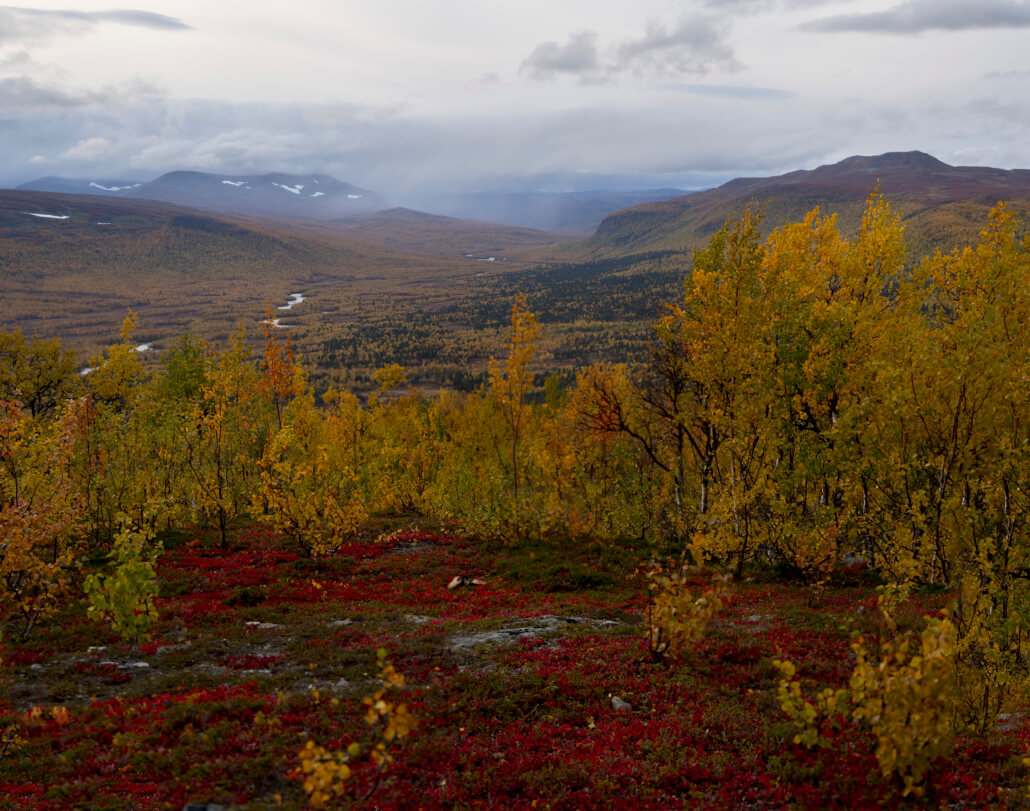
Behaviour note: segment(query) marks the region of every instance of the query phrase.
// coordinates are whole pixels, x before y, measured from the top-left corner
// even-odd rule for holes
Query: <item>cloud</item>
[[[6,6],[0,6],[0,45],[16,42],[25,42],[46,40],[61,35],[74,35],[84,33],[100,24],[112,23],[159,30],[192,30],[191,26],[177,18],[142,10],[126,9],[90,12],[67,10],[45,10]]]
[[[687,104],[669,104],[667,98],[633,116],[608,105],[527,114],[525,110],[453,118],[406,114],[380,120],[377,107],[248,104],[155,97],[128,98],[114,110],[101,104],[54,109],[47,115],[16,115],[0,125],[0,136],[6,147],[0,177],[16,185],[41,174],[110,176],[147,180],[174,169],[253,174],[271,171],[324,172],[401,201],[406,193],[419,189],[437,192],[481,186],[481,178],[563,172],[634,175],[652,173],[645,185],[700,185],[694,173],[722,172],[728,160],[738,167],[754,164],[753,117],[702,95]],[[764,112],[761,157],[792,166],[799,148],[813,149],[811,141],[800,142],[793,130],[799,118],[797,110],[779,115],[777,107],[759,105]],[[768,117],[787,119],[790,126],[781,133]]]
[[[691,83],[663,85],[663,89],[737,101],[746,100],[782,100],[796,97],[795,93],[789,90],[742,85],[703,84]]]
[[[563,74],[574,75],[582,77],[596,74],[600,67],[596,33],[591,31],[580,31],[570,35],[567,43],[563,45],[553,41],[539,43],[522,63],[519,70],[538,80],[550,79]]]
[[[636,72],[664,75],[683,73],[704,74],[715,68],[738,70],[742,65],[735,59],[732,47],[726,41],[727,26],[709,17],[682,18],[675,27],[670,29],[658,21],[652,21],[647,24],[644,36],[624,41],[617,46],[615,67],[619,70],[632,70]]]
[[[1009,103],[966,105],[945,93],[900,106],[836,96],[824,102],[806,93],[790,99],[774,88],[688,78],[658,83],[653,92],[635,92],[633,108],[609,102],[618,88],[606,88],[591,108],[573,104],[543,112],[513,106],[503,110],[484,108],[458,118],[442,112],[427,115],[414,108],[384,117],[378,106],[353,104],[314,105],[192,100],[156,95],[119,95],[116,101],[54,106],[40,112],[9,109],[0,100],[1,181],[17,185],[42,174],[149,179],[176,168],[251,175],[270,171],[323,172],[373,190],[400,204],[417,191],[437,193],[467,189],[512,187],[518,177],[575,173],[598,188],[617,175],[620,188],[671,186],[686,188],[722,182],[735,176],[775,173],[851,155],[917,148],[942,156],[983,143],[1012,157],[1007,165],[1025,165],[1028,111],[1015,92]]]
[[[1030,27],[1030,4],[1021,0],[908,0],[884,11],[838,15],[809,22],[801,25],[802,30],[813,32],[851,32],[905,34],[916,34],[934,30],[957,31],[984,29],[1013,29]]]
[[[726,39],[728,24],[711,17],[684,17],[672,28],[657,20],[648,21],[643,36],[625,39],[602,50],[595,32],[586,30],[571,34],[565,44],[549,41],[538,44],[520,66],[520,71],[537,80],[548,80],[563,76],[573,76],[586,83],[602,82],[626,73],[653,76],[672,76],[686,74],[705,74],[715,69],[736,70],[741,67]]]
[[[64,108],[77,106],[87,103],[87,99],[75,96],[55,86],[43,84],[29,77],[22,76],[16,77],[0,78],[0,108],[9,111],[17,110],[24,111],[41,110],[51,108]]]
[[[788,10],[811,7],[836,3],[840,0],[704,0],[703,6],[716,12],[724,12],[739,13],[743,11],[762,10]]]
[[[1030,70],[1009,70],[1007,71],[992,71],[982,77],[987,80],[1023,80],[1030,79]]]
[[[82,140],[57,156],[57,160],[73,162],[93,162],[102,160],[110,155],[112,150],[112,143],[105,137],[91,137]]]
[[[161,95],[160,88],[141,80],[135,79],[116,85],[106,86],[96,89],[68,89],[59,81],[41,81],[28,76],[0,76],[0,110],[4,110],[9,116],[15,113],[33,115],[52,113],[56,109],[62,109],[93,106],[120,107],[138,100]]]

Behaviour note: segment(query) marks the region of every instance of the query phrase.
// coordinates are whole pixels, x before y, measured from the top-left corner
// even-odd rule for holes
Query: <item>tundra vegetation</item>
[[[597,363],[535,387],[539,325],[523,295],[515,297],[507,341],[477,390],[427,394],[407,385],[400,364],[382,366],[367,397],[332,388],[318,399],[285,334],[266,325],[262,356],[252,359],[243,328],[223,346],[187,334],[149,371],[134,350],[135,316],[81,379],[56,342],[0,335],[0,615],[4,639],[0,713],[0,789],[10,807],[165,807],[200,801],[258,808],[280,805],[666,807],[881,805],[919,798],[946,807],[1025,806],[1030,547],[1030,243],[1003,205],[995,209],[977,244],[906,267],[902,231],[888,204],[874,194],[854,239],[817,211],[764,237],[753,212],[720,230],[694,258],[681,295],[662,309],[647,356],[632,365]]]

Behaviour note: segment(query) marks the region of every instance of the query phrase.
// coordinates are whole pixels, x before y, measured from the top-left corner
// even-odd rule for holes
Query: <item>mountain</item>
[[[279,219],[318,220],[353,217],[388,208],[386,202],[375,193],[321,174],[301,175],[274,173],[259,175],[226,175],[187,171],[174,171],[163,175],[150,182],[87,180],[52,177],[41,178],[22,185],[18,189],[70,194],[91,194],[161,201],[187,207],[235,214]]]
[[[223,175],[186,171],[174,171],[166,174],[129,192],[127,196],[162,201],[190,207],[253,216],[290,219],[327,219],[355,216],[387,208],[387,204],[375,193],[338,180],[326,175],[295,175],[275,173],[260,175]]]
[[[877,185],[902,218],[910,251],[914,255],[974,241],[990,210],[999,200],[1013,201],[1015,210],[1030,213],[1030,170],[1006,170],[983,167],[954,167],[928,154],[916,151],[851,157],[837,163],[766,178],[739,178],[713,189],[622,210],[608,215],[591,238],[569,250],[570,255],[593,258],[628,255],[657,250],[687,250],[700,247],[727,221],[738,218],[747,205],[757,205],[764,213],[763,226],[768,230],[801,218],[817,205],[824,214],[836,213],[840,227],[848,234],[857,231],[867,198]]]
[[[96,180],[74,179],[51,176],[46,176],[18,186],[16,190],[35,191],[69,194],[91,194],[107,196],[125,196],[130,192],[144,185],[143,181],[121,180]]]
[[[413,196],[406,202],[415,208],[436,214],[457,218],[493,222],[570,234],[584,234],[592,232],[610,212],[625,208],[667,199],[681,195],[682,191],[674,188],[638,191],[519,192],[483,192],[439,195],[427,194]]]

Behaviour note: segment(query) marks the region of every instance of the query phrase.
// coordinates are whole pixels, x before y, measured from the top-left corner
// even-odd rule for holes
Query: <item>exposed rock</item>
[[[619,711],[625,711],[627,712],[632,711],[632,705],[620,697],[612,695],[611,698],[611,705],[614,710]]]
[[[997,716],[997,728],[999,732],[1011,732],[1020,728],[1023,724],[1025,714],[1017,712],[1015,713],[1002,713]]]
[[[455,589],[463,585],[482,586],[487,584],[486,581],[479,578],[466,578],[460,575],[456,575],[449,583],[447,587],[449,591]]]
[[[553,615],[545,615],[527,620],[525,625],[451,637],[451,650],[471,649],[484,644],[505,644],[512,643],[524,638],[534,637],[557,630],[564,626],[582,623],[588,623],[605,626],[619,624],[612,620],[596,620],[579,617],[561,617]]]

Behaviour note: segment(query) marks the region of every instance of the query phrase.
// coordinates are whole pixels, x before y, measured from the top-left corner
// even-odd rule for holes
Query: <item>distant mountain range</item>
[[[296,175],[276,173],[260,175],[225,175],[186,171],[176,171],[165,174],[150,182],[119,180],[78,180],[56,177],[41,178],[22,185],[17,189],[59,193],[90,194],[160,201],[183,206],[227,213],[278,219],[320,220],[353,217],[388,208],[388,204],[375,193],[325,175]]]
[[[94,195],[153,200],[219,212],[269,218],[319,221],[354,218],[395,207],[378,194],[322,174],[308,175],[272,174],[256,175],[227,175],[175,170],[152,181],[116,179],[73,179],[61,177],[43,177],[18,186],[18,190]],[[678,196],[683,190],[662,189],[641,191],[517,192],[418,194],[406,200],[408,206],[437,215],[575,234],[592,233],[607,214],[616,210]]]
[[[583,258],[621,256],[657,250],[687,250],[701,246],[727,221],[738,218],[748,204],[763,210],[766,231],[802,217],[817,206],[825,214],[836,214],[839,226],[848,234],[857,231],[869,194],[878,186],[902,218],[910,251],[916,255],[973,241],[986,223],[987,213],[999,200],[1010,201],[1017,212],[1030,215],[1030,170],[1006,170],[984,167],[954,167],[920,151],[887,153],[877,156],[856,156],[811,170],[801,170],[774,177],[735,179],[719,187],[608,214],[593,237],[575,247],[571,253]]]
[[[325,175],[228,175],[175,171],[148,182],[119,179],[79,180],[48,176],[23,185],[20,189],[63,194],[86,194],[140,201],[155,200],[195,209],[303,223],[324,232],[326,228],[391,249],[453,255],[455,242],[476,246],[469,251],[513,250],[525,259],[577,261],[626,256],[654,251],[685,251],[702,246],[725,222],[738,218],[748,204],[762,209],[766,231],[802,217],[814,207],[835,215],[846,234],[856,231],[869,194],[878,186],[904,220],[907,243],[913,256],[974,241],[990,209],[999,200],[1011,201],[1017,212],[1030,215],[1030,171],[951,166],[926,153],[915,151],[851,157],[833,164],[772,177],[735,179],[719,187],[683,195],[673,189],[618,192],[501,192],[458,194],[428,194],[412,198],[419,211],[394,208],[377,194]],[[571,235],[589,233],[597,229],[586,241],[554,246],[557,236],[526,229],[540,229]],[[515,225],[522,230],[484,231],[484,222]]]

